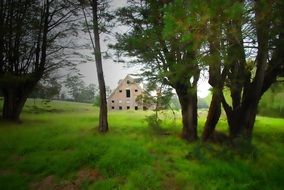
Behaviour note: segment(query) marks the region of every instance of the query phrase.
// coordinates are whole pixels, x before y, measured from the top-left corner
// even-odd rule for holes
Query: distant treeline
[[[55,78],[51,78],[44,80],[40,81],[29,96],[29,98],[36,98],[48,100],[59,100],[79,102],[86,103],[91,103],[97,106],[99,105],[99,93],[98,86],[94,84],[87,84],[82,80],[80,75],[68,75],[66,79],[63,81],[59,81]],[[106,90],[108,96],[111,92],[110,88],[107,85]],[[1,97],[1,92],[0,95]]]

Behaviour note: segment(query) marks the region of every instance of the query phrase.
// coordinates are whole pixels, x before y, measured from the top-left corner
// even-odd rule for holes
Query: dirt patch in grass
[[[4,169],[2,170],[1,168],[0,172],[0,176],[5,176],[10,175],[14,173],[12,170],[8,170]]]
[[[48,190],[55,189],[56,185],[56,183],[54,177],[55,176],[48,176],[46,177],[39,182],[35,183],[33,183],[30,187],[30,189],[43,190]]]
[[[11,158],[12,161],[15,162],[19,162],[23,160],[24,158],[24,156],[18,155],[13,155]]]
[[[179,184],[177,184],[176,180],[173,178],[166,178],[162,183],[163,190],[164,189],[179,190],[183,189],[182,188]]]
[[[77,176],[76,183],[82,184],[81,183],[87,180],[88,181],[92,182],[96,181],[102,177],[100,173],[97,170],[93,169],[80,169],[82,170],[78,171]]]
[[[195,189],[193,185],[191,184],[188,183],[190,182],[183,180],[185,179],[178,179],[173,175],[166,175],[163,179],[161,184],[162,189],[178,190],[187,189]]]
[[[89,182],[92,183],[102,178],[101,174],[96,170],[94,169],[82,169],[78,171],[75,179],[71,181],[61,181],[58,183],[54,176],[51,175],[46,177],[39,182],[33,183],[30,187],[30,189],[35,190],[75,190],[80,189],[81,185],[85,182]]]

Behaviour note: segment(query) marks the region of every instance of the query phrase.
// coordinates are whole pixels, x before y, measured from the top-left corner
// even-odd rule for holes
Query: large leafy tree
[[[181,104],[183,121],[183,137],[190,140],[197,139],[196,127],[197,123],[196,85],[202,68],[209,68],[209,82],[213,88],[213,95],[203,135],[204,140],[209,139],[213,133],[220,116],[222,103],[228,119],[230,137],[233,139],[237,137],[242,136],[249,140],[251,139],[258,103],[263,94],[279,76],[283,76],[283,19],[283,3],[279,1],[226,1],[222,0],[208,1],[185,1],[181,0],[171,1],[159,1],[149,0],[139,1],[131,0],[128,7],[119,10],[118,14],[122,23],[132,28],[126,33],[117,35],[118,42],[114,47],[126,56],[136,57],[133,62],[144,64],[144,75],[151,80],[158,80],[162,83],[172,86],[176,91]],[[231,97],[230,105],[224,95],[224,87],[229,90]]]
[[[227,57],[228,73],[226,81],[226,86],[230,89],[232,103],[230,106],[224,96],[222,96],[222,103],[227,116],[230,134],[232,138],[242,137],[247,140],[251,140],[258,104],[263,93],[276,81],[279,76],[283,75],[284,67],[283,56],[284,36],[283,32],[284,20],[283,12],[284,4],[282,1],[264,1],[241,1],[234,4],[235,6],[239,7],[239,11],[235,17],[229,20],[226,36],[228,45],[227,50]],[[247,54],[249,49],[253,49],[256,58],[251,61],[253,54]],[[250,28],[249,32],[243,28]]]
[[[220,115],[220,101],[221,101],[227,116],[229,127],[229,134],[232,139],[240,137],[250,141],[251,140],[253,128],[257,111],[257,107],[263,93],[276,81],[279,76],[283,75],[283,58],[281,55],[283,52],[283,13],[279,10],[283,9],[283,3],[279,1],[220,1],[216,0],[211,2],[219,3],[216,7],[212,6],[210,7],[212,15],[209,18],[208,28],[209,66],[209,82],[213,88],[213,95],[203,136],[204,140],[210,138],[214,131]],[[230,100],[225,99],[223,85],[230,93]]]
[[[113,47],[125,56],[129,56],[134,57],[133,62],[142,64],[144,69],[144,75],[150,80],[155,80],[160,83],[168,85],[175,89],[181,105],[183,129],[182,134],[183,138],[190,140],[197,140],[197,84],[200,74],[200,59],[202,46],[204,38],[204,30],[205,24],[200,16],[202,12],[203,3],[199,1],[163,1],[147,0],[139,1],[131,0],[128,7],[123,8],[118,11],[119,20],[124,24],[130,26],[129,32],[117,35],[118,43]]]
[[[67,0],[16,0],[12,1],[8,0],[2,0],[0,3],[0,87],[3,93],[4,101],[2,117],[7,120],[18,121],[19,117],[24,104],[28,96],[32,91],[40,79],[55,69],[71,63],[64,61],[62,53],[66,44],[63,39],[68,32],[72,31],[71,21],[75,21],[73,17],[75,8],[71,7],[71,1]]]

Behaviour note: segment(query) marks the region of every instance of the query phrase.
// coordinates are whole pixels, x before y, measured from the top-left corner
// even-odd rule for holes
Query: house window
[[[112,107],[112,109],[115,109],[115,107]]]
[[[122,91],[123,90],[119,90],[120,94]]]
[[[119,110],[122,110],[122,106],[119,106]]]
[[[128,97],[129,99],[130,95],[130,90],[128,88],[126,91],[126,97]]]
[[[138,92],[137,88],[136,90],[135,88],[135,92]]]
[[[114,103],[114,100],[112,100],[112,103]]]
[[[130,108],[130,106],[127,106],[127,110],[131,109]]]
[[[138,110],[138,106],[135,106],[135,110]]]
[[[130,84],[130,82],[131,81],[127,80],[127,84]]]

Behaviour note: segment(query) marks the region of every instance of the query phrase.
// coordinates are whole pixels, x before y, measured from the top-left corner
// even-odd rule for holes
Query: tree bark
[[[1,88],[3,92],[4,100],[2,114],[2,119],[4,120],[16,122],[20,121],[20,115],[24,106],[25,103],[29,95],[36,84],[38,82],[34,81],[31,81],[31,82],[23,84],[12,85],[12,84],[4,86]]]
[[[20,121],[20,114],[27,99],[27,97],[18,97],[13,94],[12,95],[13,91],[11,91],[6,95],[4,95],[4,101],[2,115],[3,120],[12,121],[16,121],[14,122]]]
[[[100,92],[100,107],[99,124],[99,128],[98,130],[103,133],[107,132],[108,130],[108,124],[107,107],[106,94],[106,90],[104,78],[102,63],[101,51],[100,46],[99,28],[98,13],[98,0],[93,0],[92,4],[93,16],[93,28],[95,47],[94,52],[95,50],[95,56],[97,72],[98,79]]]
[[[197,93],[194,89],[193,91],[195,92],[188,92],[187,88],[182,88],[184,89],[178,88],[176,88],[177,94],[181,105],[182,119],[183,128],[182,129],[182,138],[183,138],[189,141],[193,141],[197,140],[198,137],[197,132],[197,120],[198,122],[197,115]]]
[[[248,109],[247,110],[245,113],[244,117],[243,115],[243,120],[240,120],[244,122],[240,125],[244,126],[243,134],[242,135],[249,141],[253,140],[252,139],[252,137],[253,129],[256,117],[257,111],[257,105],[255,106],[253,106]]]
[[[221,99],[222,105],[225,111],[227,118],[227,120],[229,128],[229,135],[230,139],[234,139],[239,136],[240,126],[240,114],[239,109],[233,109],[226,101],[223,92],[221,92]]]
[[[242,107],[241,111],[233,111],[229,114],[230,113],[226,113],[229,127],[229,135],[232,140],[239,138],[243,139],[247,141],[251,141],[253,129],[257,112],[257,107],[253,106],[252,105],[250,102],[247,108]]]
[[[202,137],[203,141],[205,141],[209,140],[212,136],[215,130],[215,128],[219,120],[221,113],[221,101],[220,92],[213,90],[213,94],[209,109],[205,125]]]

